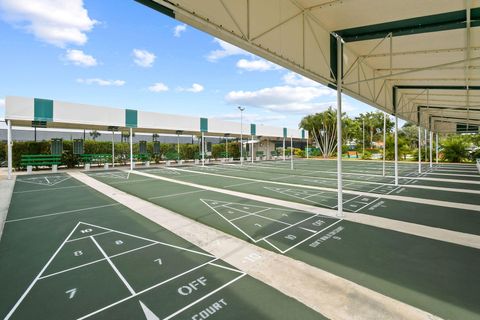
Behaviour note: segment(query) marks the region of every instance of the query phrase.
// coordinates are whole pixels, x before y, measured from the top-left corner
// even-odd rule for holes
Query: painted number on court
[[[116,240],[115,243],[117,245],[122,245],[124,242],[121,240]]]
[[[260,254],[256,253],[250,253],[249,255],[245,256],[243,262],[247,261],[250,262],[254,262],[262,258],[262,256]]]
[[[297,238],[295,237],[297,236],[290,234],[284,237],[287,239],[290,240],[294,240]]]
[[[260,228],[262,227],[262,225],[258,223],[255,223],[254,225]]]
[[[159,259],[155,259],[154,262],[159,263],[157,264],[162,265],[162,261],[161,258],[157,258]]]
[[[79,256],[83,255],[83,251],[79,250],[75,251],[73,253],[74,256]]]
[[[77,288],[72,288],[74,289],[70,289],[64,292],[68,295],[69,300],[70,299],[73,299],[76,294],[77,290]]]
[[[80,231],[82,234],[91,233],[93,230],[89,228],[88,229],[84,229]]]

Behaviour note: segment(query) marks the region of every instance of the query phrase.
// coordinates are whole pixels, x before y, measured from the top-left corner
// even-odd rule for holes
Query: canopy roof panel
[[[452,132],[452,119],[462,124],[474,123],[473,117],[479,104],[478,97],[480,93],[480,0],[250,0],[136,0],[161,12],[206,32],[330,87],[335,88],[337,67],[336,36],[343,38],[343,89],[345,93],[375,107],[438,132]],[[433,102],[451,103],[450,108],[459,108],[458,119],[442,118],[442,111],[431,109],[430,114],[440,119],[449,120],[449,125],[441,125],[440,120],[435,122],[422,122],[417,116],[417,107],[426,103]],[[408,90],[406,86],[417,86]]]

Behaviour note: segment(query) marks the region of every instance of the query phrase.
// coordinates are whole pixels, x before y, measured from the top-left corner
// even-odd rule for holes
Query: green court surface
[[[194,319],[324,319],[324,317],[294,300],[269,287],[119,204],[65,174],[18,176],[0,245],[0,319]],[[108,173],[109,180],[115,174]]]
[[[378,216],[440,228],[474,234],[480,234],[480,215],[477,211],[456,208],[382,198],[382,194],[388,194],[406,196],[421,196],[425,193],[432,194],[440,193],[447,195],[440,200],[462,203],[465,199],[478,202],[480,196],[462,193],[433,190],[412,189],[407,194],[404,187],[397,187],[393,185],[386,184],[379,186],[375,186],[377,191],[370,196],[362,196],[347,194],[343,195],[345,211],[356,212]],[[308,181],[315,182],[317,178],[302,178],[306,183],[293,183],[304,187],[287,186],[280,183],[292,183],[295,179],[290,175],[281,175],[277,174],[272,178],[262,177],[263,182],[241,179],[237,177],[247,178],[242,174],[240,169],[234,168],[236,172],[232,173],[230,167],[212,167],[184,168],[180,170],[164,169],[141,169],[141,171],[178,180],[263,196],[321,207],[336,209],[337,203],[337,193],[333,191],[326,191],[308,188]],[[248,167],[248,179],[255,179],[254,168]],[[211,174],[201,174],[202,172]]]
[[[300,211],[193,187],[146,177],[133,173],[113,171],[101,173],[91,173],[92,177],[138,197],[147,200],[190,218],[275,252],[297,259],[424,310],[447,319],[478,319],[480,315],[480,305],[477,300],[480,295],[480,277],[476,269],[480,263],[480,250],[441,241],[434,240],[315,214]],[[153,168],[144,170],[152,174],[209,185],[228,184],[232,182],[229,178],[222,177],[200,176],[196,173],[160,168]],[[253,185],[244,184],[243,192],[263,190],[264,195],[292,201],[304,197],[304,203],[308,202],[301,191],[277,192],[281,190],[251,189]],[[396,205],[398,218],[411,209],[401,202]],[[212,166],[195,169],[214,173],[223,172],[223,167]],[[371,199],[354,198],[346,200],[359,205],[369,205]],[[478,212],[470,212],[460,217],[478,216]],[[435,221],[434,216],[422,219]],[[248,182],[235,179],[236,183]],[[404,218],[415,220],[415,216]],[[257,177],[266,175],[258,172]],[[426,205],[425,210],[433,209]],[[321,193],[316,196],[322,198]]]

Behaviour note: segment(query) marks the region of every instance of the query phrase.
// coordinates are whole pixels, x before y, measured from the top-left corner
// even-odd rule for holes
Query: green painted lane
[[[155,198],[150,201],[185,216],[276,252],[282,253],[338,275],[384,294],[445,318],[460,319],[477,319],[480,314],[480,306],[476,297],[480,296],[480,277],[476,271],[476,267],[480,262],[480,250],[470,248],[364,225],[317,216],[301,224],[288,227],[280,232],[265,238],[266,231],[257,237],[259,229],[266,228],[271,232],[276,224],[255,215],[262,206],[267,212],[285,212],[290,209],[209,191],[194,193],[192,187],[185,187],[185,192],[192,193]],[[152,186],[145,187],[138,183],[116,185],[120,189],[144,199],[143,193],[148,191]],[[237,214],[232,218],[226,218],[226,213],[233,205],[245,207],[247,221],[240,223]],[[168,194],[175,183],[162,181],[158,181],[154,188],[161,195]],[[132,174],[129,179],[141,179]],[[305,216],[299,214],[298,218],[299,222]],[[107,183],[107,178],[97,178]]]
[[[477,204],[480,205],[480,197],[474,196],[470,193],[454,192],[450,192],[442,190],[437,190],[413,188],[406,186],[399,188],[389,184],[369,183],[371,181],[351,180],[344,180],[343,185],[346,190],[366,192],[380,195],[385,194],[393,194],[403,196],[461,203]],[[337,180],[332,178],[328,179],[320,178],[303,174],[298,175],[294,172],[290,171],[279,173],[277,172],[273,173],[260,171],[260,172],[255,171],[253,167],[246,170],[236,170],[212,167],[201,168],[189,167],[184,169],[194,172],[203,172],[222,175],[229,177],[238,177],[268,181],[290,183],[307,186],[323,187],[336,189],[337,185]],[[195,177],[190,171],[187,177],[183,171],[184,175],[178,174],[170,177],[177,179]],[[156,173],[152,171],[153,174],[157,174],[166,176],[159,171]],[[412,180],[401,181],[401,183],[410,182],[411,184]],[[243,182],[238,179],[239,183]],[[202,176],[207,177],[207,175]]]
[[[378,197],[360,197],[349,194],[344,194],[344,210],[379,216],[391,219],[408,222],[455,231],[480,235],[480,214],[476,211],[403,201],[382,198],[380,194]],[[233,178],[226,178],[199,174],[195,176],[186,172],[177,174],[174,178],[182,181],[258,195],[331,209],[335,209],[337,205],[337,193],[333,192],[279,185],[268,183],[246,181]],[[385,190],[385,193],[393,191],[389,194],[405,196],[404,187],[393,189],[389,191]],[[445,200],[452,199],[459,201],[456,193],[447,193]],[[162,176],[162,170],[155,174]],[[413,192],[408,196],[415,196]]]
[[[75,319],[81,317],[109,319],[146,319],[144,306],[159,317],[172,315],[172,319],[182,319],[187,315],[200,317],[208,311],[223,319],[237,319],[239,313],[246,318],[279,319],[325,319],[324,317],[294,300],[244,274],[225,263],[210,256],[204,251],[121,205],[113,203],[108,198],[73,179],[67,179],[55,189],[47,182],[26,187],[24,182],[16,184],[2,238],[0,242],[0,282],[2,286],[0,293],[0,318],[5,318],[10,310],[15,310],[9,319]],[[89,210],[80,210],[39,217],[39,213],[48,214],[48,210],[57,211],[62,204],[72,210],[86,208],[93,204],[102,206]],[[127,185],[131,181],[123,179],[120,184],[118,176],[110,180],[113,186]],[[199,288],[190,294],[186,291],[178,291],[193,282]],[[139,178],[137,184],[149,182]],[[21,216],[23,220],[9,219]],[[118,273],[112,268],[112,264],[116,266]],[[221,308],[216,308],[221,299]]]

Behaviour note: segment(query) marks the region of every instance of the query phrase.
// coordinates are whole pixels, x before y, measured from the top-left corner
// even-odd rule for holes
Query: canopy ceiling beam
[[[465,9],[449,12],[426,16],[412,18],[358,27],[334,31],[339,34],[345,42],[349,42],[362,41],[383,38],[388,34],[392,33],[394,37],[450,30],[467,28],[467,13]],[[480,8],[469,9],[471,18],[470,26],[475,27],[480,25]]]

